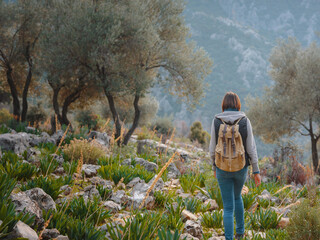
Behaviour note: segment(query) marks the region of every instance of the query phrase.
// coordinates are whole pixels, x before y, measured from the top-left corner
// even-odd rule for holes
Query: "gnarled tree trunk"
[[[134,105],[135,113],[134,119],[131,127],[127,133],[124,135],[122,143],[119,138],[121,135],[121,128],[122,128],[118,113],[117,112],[115,105],[114,98],[111,93],[105,91],[106,96],[108,100],[109,106],[113,117],[114,123],[116,128],[115,139],[118,139],[117,144],[120,145],[120,144],[127,145],[134,131],[137,127],[139,122],[140,116],[140,111],[138,103],[139,103],[140,97],[141,96],[135,95],[135,96],[133,104]]]
[[[6,72],[7,77],[7,81],[9,85],[11,93],[11,94],[13,101],[13,114],[16,120],[19,121],[20,121],[20,103],[19,101],[17,89],[14,83],[14,81],[12,75],[12,70],[11,66],[8,66],[8,68]]]

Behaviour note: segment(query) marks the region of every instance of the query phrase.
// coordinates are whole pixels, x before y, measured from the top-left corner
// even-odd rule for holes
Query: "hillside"
[[[220,111],[221,100],[226,91],[234,91],[238,93],[245,108],[245,98],[248,94],[261,95],[264,87],[270,85],[271,81],[268,75],[268,60],[271,50],[276,44],[279,38],[286,39],[290,36],[294,36],[305,46],[320,39],[315,33],[319,31],[320,15],[320,2],[315,0],[294,1],[282,1],[272,0],[268,1],[206,0],[189,0],[186,5],[185,18],[192,35],[191,39],[206,50],[214,61],[214,67],[211,75],[207,77],[208,88],[202,104],[192,114],[187,111],[184,104],[177,103],[175,99],[163,92],[153,91],[160,102],[159,115],[173,114],[175,119],[187,121],[189,125],[196,119],[201,120],[205,128],[209,130],[213,115]]]

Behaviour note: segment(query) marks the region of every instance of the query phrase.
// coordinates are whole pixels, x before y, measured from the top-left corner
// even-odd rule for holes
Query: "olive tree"
[[[123,144],[127,144],[130,137],[138,125],[141,114],[139,102],[147,94],[149,89],[158,81],[167,80],[170,86],[169,91],[188,101],[191,106],[195,106],[203,95],[204,87],[204,79],[210,71],[212,63],[204,50],[197,48],[193,42],[187,42],[189,31],[185,24],[182,14],[184,6],[181,0],[144,0],[122,1],[111,0],[91,1],[54,1],[55,6],[64,9],[63,14],[68,19],[60,22],[59,27],[64,31],[54,31],[60,43],[56,45],[59,53],[64,55],[66,60],[74,63],[95,84],[98,93],[102,92],[106,97],[115,125],[115,135],[117,139],[121,134],[124,123],[120,117],[116,106],[115,99],[131,96],[134,114],[131,127],[124,133]],[[164,77],[159,77],[160,73]]]
[[[265,142],[273,142],[285,135],[290,136],[297,133],[310,138],[312,154],[312,159],[314,170],[319,174],[319,160],[317,148],[317,143],[320,138],[320,75],[320,49],[314,42],[307,48],[302,48],[298,42],[292,38],[287,41],[280,41],[278,45],[272,50],[270,58],[270,75],[274,82],[273,86],[266,89],[264,95],[260,98],[248,98],[247,102],[249,109],[248,115],[254,124],[255,132],[262,137]]]
[[[28,103],[27,99],[29,90],[33,80],[38,49],[37,44],[41,30],[42,22],[44,18],[38,6],[37,1],[33,0],[29,1],[20,1],[10,2],[0,1],[0,80],[2,85],[7,87],[10,91],[13,103],[13,114],[17,120],[26,121],[28,107]],[[22,99],[22,107],[21,109],[20,98]]]

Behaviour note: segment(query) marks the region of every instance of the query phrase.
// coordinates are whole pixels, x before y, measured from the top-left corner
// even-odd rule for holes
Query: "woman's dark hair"
[[[231,92],[227,92],[224,97],[222,103],[222,111],[225,111],[227,109],[237,109],[239,112],[241,108],[241,104],[240,99],[236,93]]]

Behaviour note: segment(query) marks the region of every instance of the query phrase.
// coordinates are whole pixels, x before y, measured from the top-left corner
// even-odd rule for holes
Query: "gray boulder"
[[[158,170],[158,165],[156,163],[150,162],[142,158],[135,158],[134,160],[136,165],[138,164],[142,166],[148,171],[152,172],[156,172],[157,168]],[[129,165],[129,167],[132,163],[132,160],[130,159],[126,159],[121,163],[124,165]]]
[[[16,194],[11,194],[10,198],[15,205],[16,207],[16,212],[21,212],[30,213],[30,214],[35,216],[35,221],[34,226],[38,225],[38,226],[42,227],[44,223],[44,219],[42,217],[42,211],[37,202],[32,200],[25,192],[20,192]]]
[[[125,192],[124,190],[119,190],[115,192],[112,195],[111,200],[119,204],[124,206],[128,204],[130,202],[129,197]]]
[[[179,170],[174,163],[170,163],[170,164],[167,169],[168,171],[168,179],[176,179],[180,177],[181,175],[180,171]]]
[[[137,164],[138,164],[142,166],[148,171],[152,172],[156,172],[157,168],[158,170],[158,165],[156,163],[150,162],[142,158],[135,158],[136,165]]]
[[[3,150],[8,151],[12,151],[17,154],[22,154],[29,146],[30,148],[28,141],[28,134],[26,133],[20,133],[14,134],[6,133],[0,135],[0,148]]]
[[[55,239],[58,240],[68,240],[70,239],[66,236],[60,235]]]
[[[181,235],[180,238],[182,240],[199,240],[199,238],[194,237],[188,233],[185,233]]]
[[[91,185],[84,188],[84,194],[83,196],[85,201],[89,199],[99,198],[101,201],[101,197],[99,192],[94,185]]]
[[[202,229],[200,224],[195,222],[191,220],[187,220],[186,224],[185,222],[184,232],[188,233],[194,237],[199,238],[199,240],[202,236]]]
[[[121,205],[112,201],[107,201],[103,204],[106,208],[106,209],[113,213],[115,213],[121,210]]]
[[[46,212],[52,209],[52,210],[56,210],[56,204],[52,198],[51,196],[46,193],[40,188],[32,188],[34,189],[27,190],[25,193],[29,198],[38,204],[38,205],[41,209],[46,211]]]
[[[88,178],[93,177],[97,175],[97,170],[102,167],[99,165],[87,164],[83,164],[82,169],[82,170]]]
[[[45,229],[42,234],[42,236],[41,234],[43,240],[48,240],[56,238],[60,235],[60,232],[56,229]]]
[[[36,232],[30,227],[26,224],[19,220],[13,229],[13,231],[5,238],[8,239],[25,238],[29,240],[38,240],[38,236]]]
[[[271,201],[276,203],[280,203],[280,202],[279,198],[272,196],[266,189],[264,190],[263,190],[259,196],[256,197],[260,200],[266,200]]]
[[[160,177],[156,183],[153,189],[153,191],[157,191],[162,190],[164,186],[164,182],[162,178]],[[157,175],[155,175],[148,183],[149,187],[151,186],[153,182],[157,177]]]
[[[58,145],[60,142],[64,134],[64,131],[60,130],[59,130],[55,132],[51,137],[55,144]]]
[[[133,209],[138,209],[144,199],[145,199],[146,195],[147,192],[150,187],[150,185],[145,183],[144,181],[135,185],[132,189],[131,193],[132,205]],[[154,207],[155,201],[154,197],[153,196],[153,189],[149,194],[149,195],[146,199],[143,206],[144,207],[148,209],[152,209]]]
[[[105,133],[103,133],[95,131],[91,131],[88,137],[88,139],[93,139],[99,143],[100,144],[107,147],[109,146],[110,140],[111,138]]]
[[[138,177],[136,177],[130,181],[126,186],[128,188],[132,188],[136,185],[140,183],[144,183],[144,180],[142,180]]]

